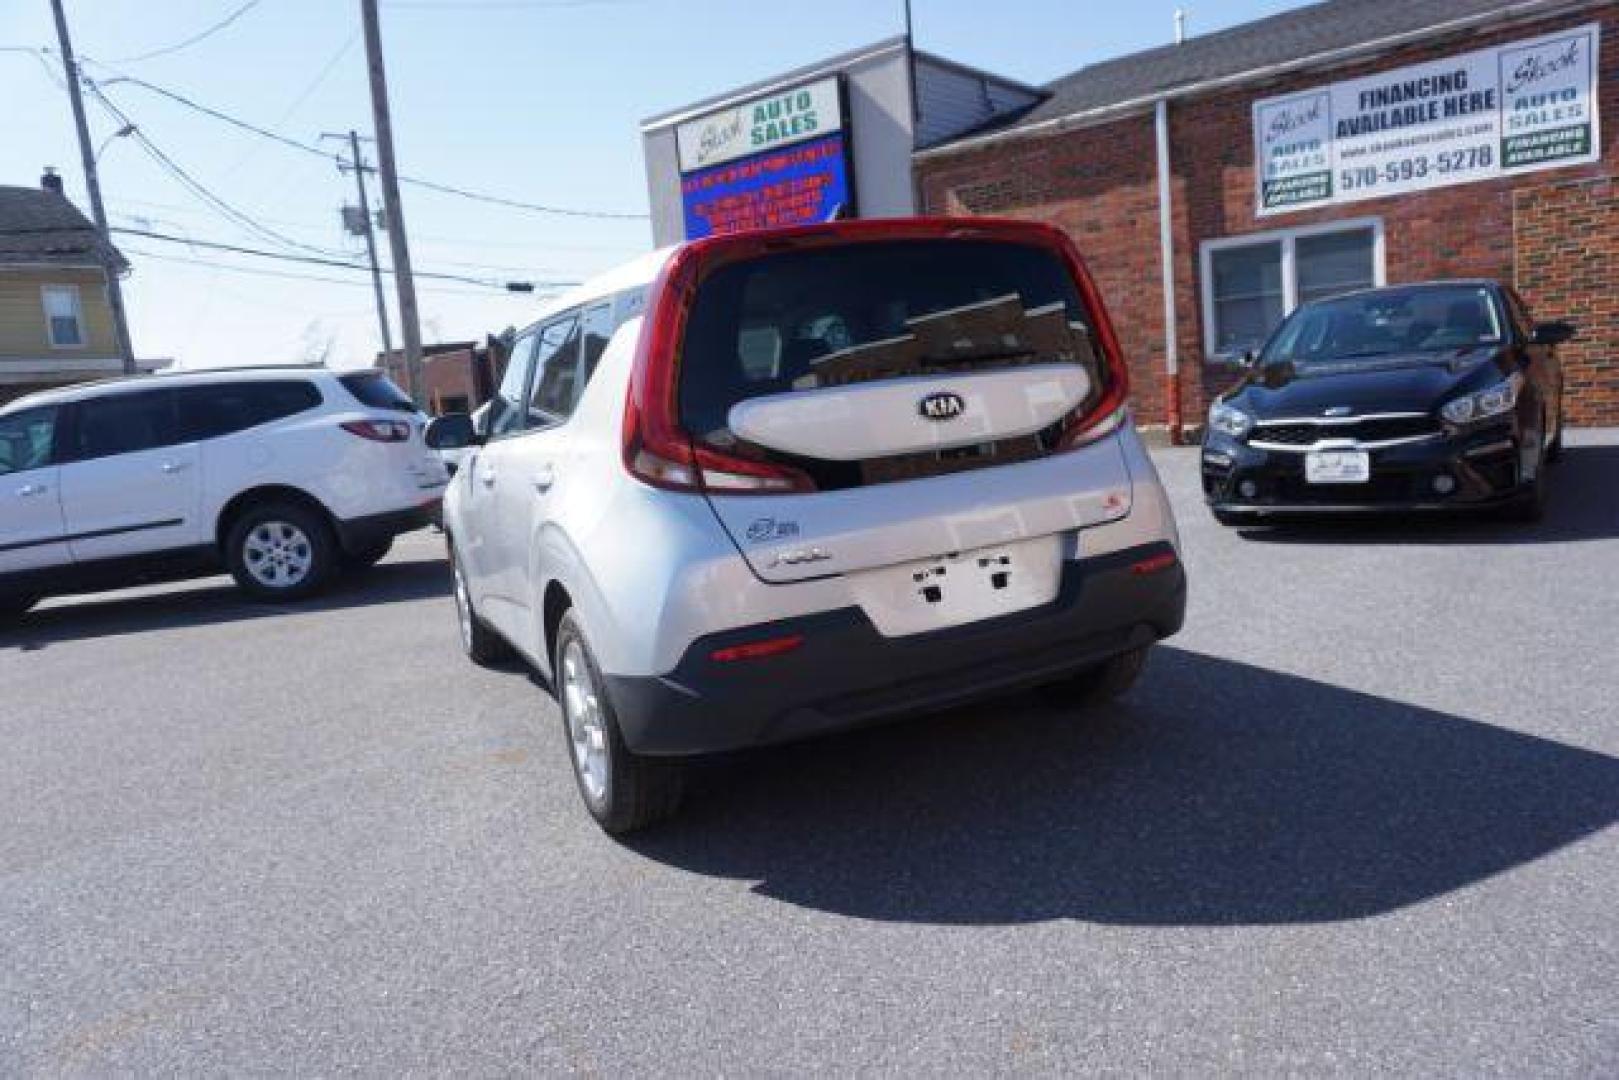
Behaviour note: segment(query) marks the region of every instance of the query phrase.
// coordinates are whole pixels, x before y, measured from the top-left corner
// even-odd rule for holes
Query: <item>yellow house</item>
[[[39,188],[0,186],[0,404],[37,390],[121,374],[123,369],[116,342],[107,290],[107,275],[128,273],[129,264],[115,248],[101,240],[91,223],[62,193],[60,178],[48,170]],[[149,372],[162,362],[140,361],[137,366]]]

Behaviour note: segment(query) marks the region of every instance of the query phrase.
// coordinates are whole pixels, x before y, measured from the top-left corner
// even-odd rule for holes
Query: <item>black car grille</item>
[[[1436,434],[1441,429],[1430,416],[1408,417],[1368,418],[1351,422],[1324,424],[1301,422],[1268,424],[1262,420],[1250,437],[1251,441],[1293,446],[1308,446],[1325,439],[1353,439],[1363,442],[1377,442]]]

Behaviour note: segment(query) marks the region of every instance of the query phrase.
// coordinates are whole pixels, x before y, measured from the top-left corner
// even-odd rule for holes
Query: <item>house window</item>
[[[1260,346],[1286,315],[1300,304],[1385,283],[1381,220],[1361,220],[1208,241],[1202,245],[1202,282],[1205,337],[1210,355],[1227,355]]]
[[[85,337],[79,288],[75,286],[53,286],[42,286],[42,298],[50,346],[60,348],[72,348],[85,346]]]

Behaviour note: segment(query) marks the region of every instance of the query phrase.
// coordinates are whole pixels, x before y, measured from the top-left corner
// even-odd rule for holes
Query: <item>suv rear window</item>
[[[387,375],[380,371],[371,370],[340,375],[339,380],[348,392],[361,403],[370,407],[410,413],[416,413],[416,407],[408,395],[395,385]]]
[[[324,401],[319,391],[311,382],[300,380],[265,380],[233,382],[185,387],[179,390],[180,420],[188,441],[216,438],[295,415],[318,407]]]
[[[1100,394],[1107,377],[1091,342],[1092,323],[1066,266],[1056,253],[1040,247],[1004,241],[963,239],[877,242],[781,253],[721,267],[704,280],[689,319],[680,360],[679,410],[682,426],[693,437],[723,448],[738,444],[727,423],[731,406],[749,398],[863,381],[928,374],[975,372],[1032,363],[1063,361],[1085,364]],[[801,462],[824,489],[888,478],[867,467],[861,475],[839,475],[836,466]],[[1044,448],[1038,438],[1021,447],[998,446],[989,450],[999,461],[1040,455]]]

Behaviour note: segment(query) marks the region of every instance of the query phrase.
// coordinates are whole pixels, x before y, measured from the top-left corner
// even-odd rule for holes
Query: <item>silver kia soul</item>
[[[706,239],[652,254],[564,295],[516,339],[497,397],[476,427],[466,416],[441,417],[428,431],[433,446],[471,448],[444,501],[462,645],[475,662],[492,661],[513,650],[548,677],[560,702],[571,761],[586,807],[606,831],[624,834],[672,813],[682,796],[682,763],[695,756],[803,738],[1037,684],[1076,704],[1105,700],[1133,683],[1151,645],[1181,627],[1186,588],[1170,506],[1128,417],[1125,361],[1091,278],[1063,233],[1037,224],[976,219],[849,222]]]

